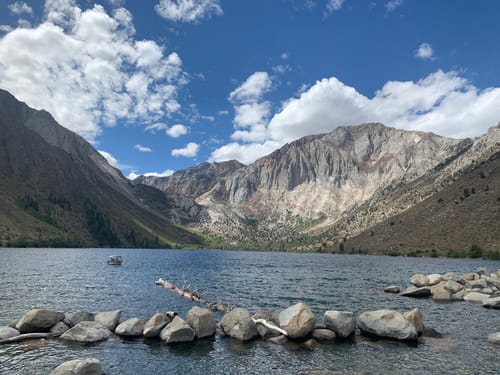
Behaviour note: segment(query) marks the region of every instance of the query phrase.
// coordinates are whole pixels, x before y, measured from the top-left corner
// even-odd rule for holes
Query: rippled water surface
[[[184,316],[194,304],[153,283],[160,277],[180,285],[183,276],[196,288],[203,289],[207,298],[216,299],[254,311],[260,309],[280,310],[300,301],[307,303],[315,313],[318,323],[322,323],[324,310],[349,310],[357,314],[369,310],[388,308],[404,311],[417,307],[423,310],[426,324],[445,334],[443,339],[424,339],[415,345],[386,341],[375,341],[357,337],[355,341],[325,344],[308,349],[297,345],[281,346],[261,341],[242,344],[231,339],[217,337],[192,344],[168,346],[156,341],[132,340],[116,340],[89,346],[70,344],[58,340],[32,341],[0,346],[0,374],[46,374],[63,361],[78,357],[95,357],[101,360],[107,374],[295,374],[314,369],[326,369],[344,372],[364,371],[369,374],[500,374],[500,348],[487,343],[487,334],[500,330],[500,311],[485,309],[477,305],[465,303],[438,304],[429,299],[412,299],[383,293],[383,288],[391,283],[406,287],[412,273],[470,272],[481,266],[493,271],[500,267],[500,262],[491,261],[380,257],[370,256],[223,251],[67,249],[0,249],[0,325],[6,325],[33,307],[50,308],[65,312],[123,310],[122,319],[138,317],[146,320],[158,311],[174,310]],[[106,259],[116,252],[125,257],[123,266],[107,266]]]

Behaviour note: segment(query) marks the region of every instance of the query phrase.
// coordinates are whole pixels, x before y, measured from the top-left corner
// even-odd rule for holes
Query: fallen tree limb
[[[13,343],[26,340],[33,339],[49,339],[58,336],[52,333],[29,333],[27,334],[23,334],[6,339],[2,340],[0,340],[0,344],[4,344]]]
[[[287,332],[284,330],[271,323],[264,319],[251,319],[257,324],[261,324],[268,328],[269,329],[277,332],[281,334],[281,335],[288,336]]]
[[[154,282],[156,283],[154,284],[159,285],[176,293],[183,297],[191,300],[197,302],[204,304],[210,308],[215,311],[220,311],[225,313],[231,311],[232,307],[222,302],[215,302],[206,300],[202,298],[202,294],[196,290],[192,290],[190,286],[187,288],[180,288],[169,282],[160,278]]]

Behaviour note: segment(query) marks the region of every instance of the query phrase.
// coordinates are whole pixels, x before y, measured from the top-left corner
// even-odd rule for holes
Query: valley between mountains
[[[0,89],[0,243],[5,246],[185,247],[233,248],[443,256],[466,256],[471,247],[480,249],[482,256],[495,256],[500,251],[500,125],[491,127],[487,133],[474,139],[450,139],[430,133],[400,130],[377,123],[332,128],[330,133],[301,138],[248,165],[233,161],[200,164],[165,177],[140,177],[130,182],[82,138],[57,124],[49,113],[32,109]]]

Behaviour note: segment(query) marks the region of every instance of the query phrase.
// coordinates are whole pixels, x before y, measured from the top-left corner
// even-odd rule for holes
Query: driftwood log
[[[201,303],[207,306],[213,310],[222,312],[226,313],[232,310],[234,306],[231,306],[222,302],[210,301],[203,298],[202,293],[196,290],[192,290],[191,286],[180,288],[173,284],[161,278],[155,281],[156,285],[164,286],[163,287],[172,291],[183,297],[191,300],[195,302]]]
[[[59,336],[59,335],[51,333],[29,333],[27,334],[23,334],[6,339],[2,340],[0,340],[0,344],[6,344],[18,342],[26,340],[35,339],[48,339],[53,338]]]

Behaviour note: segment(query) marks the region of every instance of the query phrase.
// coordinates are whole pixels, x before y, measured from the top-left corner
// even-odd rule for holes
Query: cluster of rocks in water
[[[494,273],[490,273],[484,268],[480,268],[473,272],[460,275],[453,272],[449,272],[445,274],[431,274],[427,275],[421,274],[414,274],[409,280],[412,285],[401,293],[399,287],[392,285],[385,288],[385,292],[399,293],[403,296],[419,298],[432,297],[433,300],[440,301],[465,301],[475,303],[479,303],[488,308],[500,309],[500,268]]]
[[[209,309],[196,306],[191,308],[184,319],[172,312],[157,312],[146,322],[139,318],[132,318],[120,322],[121,310],[96,313],[80,312],[69,316],[53,310],[39,309],[30,310],[18,321],[13,321],[9,327],[0,327],[0,343],[8,343],[20,341],[24,338],[53,338],[58,337],[63,340],[84,343],[93,343],[120,337],[130,338],[139,337],[150,339],[158,339],[167,344],[190,342],[200,339],[213,337],[217,333],[242,341],[249,341],[259,337],[278,344],[283,344],[289,340],[301,342],[308,346],[321,342],[353,338],[357,331],[365,336],[387,338],[398,340],[416,340],[424,333],[423,314],[418,308],[404,313],[392,310],[381,310],[364,312],[357,317],[350,311],[325,311],[323,325],[316,325],[316,317],[305,303],[299,303],[280,312],[260,311],[252,315],[247,309],[237,308],[225,313],[218,325]],[[77,374],[103,374],[102,368],[98,360],[90,358],[65,362],[53,371],[50,375]]]

